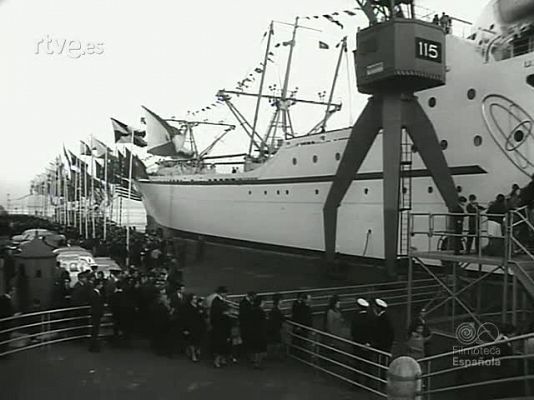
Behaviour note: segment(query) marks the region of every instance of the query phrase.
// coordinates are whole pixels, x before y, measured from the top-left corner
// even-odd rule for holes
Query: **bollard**
[[[416,395],[421,389],[421,368],[417,361],[410,357],[405,356],[394,359],[388,368],[387,389],[388,400],[414,400],[420,398]]]

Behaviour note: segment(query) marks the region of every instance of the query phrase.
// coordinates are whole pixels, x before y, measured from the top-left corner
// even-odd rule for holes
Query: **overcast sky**
[[[249,73],[261,59],[264,48],[262,36],[271,20],[292,22],[296,16],[310,16],[354,8],[355,0],[179,0],[0,0],[0,113],[2,120],[0,152],[0,205],[5,203],[7,192],[14,199],[28,193],[30,180],[44,169],[61,150],[63,144],[75,152],[78,148],[78,141],[92,134],[111,145],[112,134],[109,116],[136,125],[142,115],[140,105],[146,105],[165,117],[178,116],[211,104],[218,89],[231,87]],[[318,83],[327,90],[330,77],[323,82],[314,79],[315,56],[321,66],[333,70],[337,54],[332,51],[300,58],[292,77],[306,94],[304,87],[310,82],[310,93],[316,93]],[[488,0],[420,0],[418,4],[433,10],[444,11],[463,19],[474,21]],[[342,35],[338,27],[323,20],[302,20],[304,24],[323,32],[307,31],[308,44],[321,39],[334,44]],[[347,93],[347,84],[340,83],[338,95],[344,102],[344,125],[349,123],[357,116],[365,97],[359,96],[349,111],[343,95]],[[346,23],[344,34],[353,37],[358,23],[365,27],[364,20],[353,19],[356,23]],[[289,29],[277,25],[274,40],[289,40]],[[202,117],[223,119],[222,111]],[[276,68],[283,72],[282,54]],[[344,71],[339,78],[348,81]],[[47,39],[53,40],[46,49]]]

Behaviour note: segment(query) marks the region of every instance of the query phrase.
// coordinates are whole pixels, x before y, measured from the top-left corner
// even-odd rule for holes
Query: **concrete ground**
[[[183,357],[172,359],[153,355],[146,347],[136,343],[135,349],[118,349],[105,346],[101,353],[89,353],[82,342],[50,346],[46,349],[24,351],[0,361],[0,398],[7,400],[60,400],[64,399],[89,400],[161,400],[168,399],[207,400],[218,399],[275,400],[368,399],[367,395],[350,388],[346,385],[317,374],[292,360],[267,362],[265,370],[254,370],[247,364],[230,365],[222,369],[216,369],[206,360],[195,364]]]
[[[206,243],[203,261],[196,260],[195,243],[191,241],[188,245],[187,260],[184,272],[184,279],[187,289],[194,291],[201,295],[210,294],[218,285],[226,285],[231,293],[238,294],[251,290],[260,291],[292,290],[328,287],[383,281],[384,277],[383,271],[376,266],[365,266],[353,267],[347,275],[332,277],[327,274],[318,256],[308,256],[282,253],[273,251],[253,249],[246,247],[236,247],[213,243]]]

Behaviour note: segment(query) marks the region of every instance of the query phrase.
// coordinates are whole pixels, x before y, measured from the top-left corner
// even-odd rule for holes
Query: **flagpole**
[[[83,200],[84,206],[84,215],[85,219],[84,223],[85,227],[85,236],[86,240],[89,236],[88,231],[88,215],[87,200],[88,190],[87,175],[88,175],[87,171],[87,167],[86,166],[84,173],[84,202]]]
[[[82,232],[81,207],[81,177],[80,164],[80,160],[77,156],[76,161],[77,170],[75,177],[75,214],[77,221],[77,225],[79,229],[79,234],[81,238]]]
[[[104,212],[103,221],[103,239],[105,242],[107,235],[107,219],[108,197],[108,148],[106,148],[105,156],[104,159],[105,163],[104,172],[104,203],[103,214]]]
[[[91,141],[91,189],[90,204],[91,212],[90,210],[91,216],[91,238],[95,239],[95,225],[94,204],[95,201],[94,196],[94,180],[95,182],[94,173],[94,157],[92,148],[93,146],[93,139],[92,134],[90,139]]]
[[[127,212],[127,222],[126,245],[127,255],[126,260],[126,266],[129,267],[130,239],[130,215],[131,201],[132,179],[132,175],[133,153],[133,149],[135,133],[135,129],[132,129],[131,136],[131,144],[129,164],[129,169],[128,192],[128,200],[129,200]]]
[[[64,203],[65,221],[65,226],[69,227],[69,223],[68,206],[68,200],[69,202],[68,195],[67,175],[65,172],[65,168],[62,168],[63,178],[63,194],[65,205]]]

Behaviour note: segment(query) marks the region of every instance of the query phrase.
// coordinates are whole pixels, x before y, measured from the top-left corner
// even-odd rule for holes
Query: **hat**
[[[369,305],[368,301],[366,301],[366,300],[362,298],[358,298],[356,302],[360,307],[368,307]]]
[[[383,308],[387,308],[388,306],[386,302],[384,300],[380,299],[375,299],[375,304],[380,307]]]

